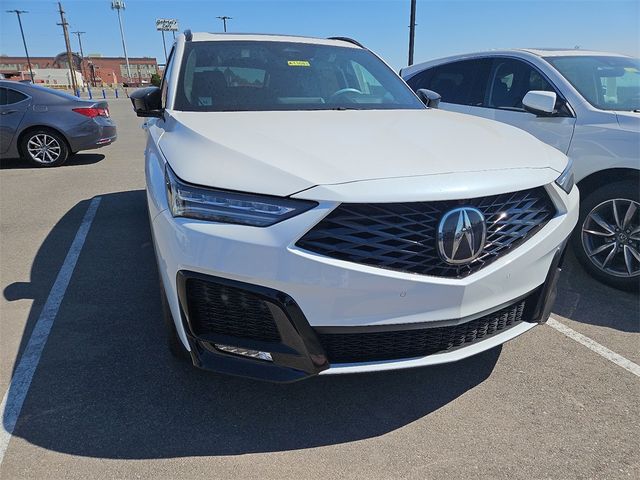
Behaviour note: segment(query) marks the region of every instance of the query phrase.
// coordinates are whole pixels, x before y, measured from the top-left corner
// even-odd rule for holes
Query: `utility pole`
[[[221,19],[223,23],[223,27],[225,34],[227,31],[227,20],[229,20],[233,18],[229,16],[219,16],[215,18]]]
[[[84,62],[84,57],[82,44],[81,39],[81,35],[87,33],[85,32],[79,31],[71,32],[71,33],[76,34],[78,38],[80,51],[81,61],[81,74],[83,75],[83,79],[85,77]]]
[[[127,53],[125,40],[123,28],[120,11],[125,9],[125,5],[124,0],[112,0],[111,8],[117,11],[117,13],[119,24],[122,42],[125,59],[128,79],[129,83],[131,80],[131,71],[128,57]]]
[[[65,41],[67,58],[70,74],[71,78],[70,79],[71,83],[74,93],[78,91],[78,86],[76,81],[75,72],[73,64],[73,56],[71,50],[69,37],[67,28],[68,24],[65,18],[65,13],[62,7],[61,2],[58,2],[59,11],[61,19],[61,21],[58,25],[62,26]]]
[[[409,27],[409,43],[408,64],[410,67],[413,63],[414,59],[414,49],[416,18],[416,0],[411,0],[410,24]]]
[[[7,10],[7,13],[15,13],[17,16],[21,33],[22,38],[28,65],[31,78],[31,81],[35,83],[34,75],[32,69],[30,58],[27,47],[20,15],[24,13],[28,13],[28,11],[20,10]]]

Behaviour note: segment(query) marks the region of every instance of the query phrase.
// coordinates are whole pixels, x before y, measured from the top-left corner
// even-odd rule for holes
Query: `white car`
[[[414,90],[425,89],[437,92],[441,97],[440,107],[446,110],[474,115],[511,124],[524,130],[569,156],[574,165],[575,178],[582,196],[580,220],[572,238],[574,252],[586,269],[598,279],[615,287],[636,291],[640,285],[640,63],[638,59],[607,53],[578,50],[525,49],[497,51],[460,55],[427,62],[402,69],[401,75]]]
[[[321,374],[386,370],[451,362],[490,349],[525,332],[548,319],[565,242],[577,221],[579,196],[566,156],[518,129],[496,122],[427,108],[396,74],[372,52],[347,39],[317,39],[303,37],[193,33],[187,32],[176,39],[161,86],[136,91],[131,97],[138,116],[147,117],[146,175],[148,207],[173,352],[188,353],[194,365],[219,372],[284,382]]]

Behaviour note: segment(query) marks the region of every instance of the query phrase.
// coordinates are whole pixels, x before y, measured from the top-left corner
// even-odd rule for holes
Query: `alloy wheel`
[[[634,200],[617,198],[605,201],[594,207],[584,220],[582,227],[582,244],[587,255],[593,264],[606,274],[626,278],[640,276],[640,204]]]
[[[30,138],[27,143],[27,150],[32,159],[40,163],[47,164],[52,163],[59,159],[62,151],[62,148],[58,140],[53,136],[43,133],[39,133]]]

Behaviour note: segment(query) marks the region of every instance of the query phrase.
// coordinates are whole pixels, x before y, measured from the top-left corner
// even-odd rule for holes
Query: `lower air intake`
[[[319,333],[319,339],[327,354],[330,363],[348,363],[412,358],[450,351],[480,341],[514,326],[523,321],[526,300],[522,300],[510,306],[490,314],[459,325],[418,329],[363,333]]]
[[[196,336],[219,335],[268,342],[280,342],[280,336],[272,314],[266,302],[259,296],[242,289],[194,278],[189,278],[186,283],[186,294],[190,324]]]

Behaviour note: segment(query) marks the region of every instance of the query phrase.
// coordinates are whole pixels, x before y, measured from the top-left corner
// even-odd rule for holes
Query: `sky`
[[[556,47],[601,50],[640,56],[640,0],[417,0],[415,63],[454,54],[500,48],[537,47]],[[409,10],[410,0],[161,0],[127,0],[123,17],[128,56],[152,56],[165,63],[161,33],[155,30],[155,19],[160,18],[176,18],[181,30],[222,32],[222,23],[216,16],[226,15],[233,17],[228,23],[229,32],[276,33],[315,36],[350,36],[382,56],[395,70],[407,65]],[[24,52],[16,15],[4,11],[14,9],[29,10],[22,17],[29,53],[33,56],[53,56],[65,50],[64,41],[56,2],[48,0],[0,0],[0,55],[23,56]],[[119,56],[123,54],[116,13],[110,9],[111,0],[64,0],[63,5],[71,31],[86,31],[82,38],[84,54],[99,53],[105,56]],[[79,51],[77,37],[71,36],[72,50]],[[167,37],[168,47],[172,40],[170,32]]]

